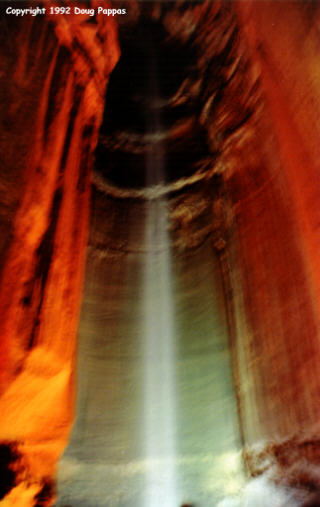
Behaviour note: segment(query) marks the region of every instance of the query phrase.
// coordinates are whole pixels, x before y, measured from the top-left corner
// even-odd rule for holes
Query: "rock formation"
[[[52,505],[53,488],[51,484],[57,462],[67,442],[74,409],[73,383],[75,359],[75,336],[78,320],[88,228],[90,188],[90,170],[103,110],[106,81],[119,55],[115,27],[112,18],[105,23],[89,24],[87,16],[71,17],[48,17],[1,18],[9,34],[2,43],[1,133],[1,151],[4,169],[1,181],[1,194],[6,208],[2,215],[1,314],[0,320],[1,338],[0,410],[2,414],[0,428],[3,452],[16,458],[5,458],[16,475],[11,480],[12,491],[5,497],[8,505]],[[9,489],[4,485],[0,493],[3,498]]]

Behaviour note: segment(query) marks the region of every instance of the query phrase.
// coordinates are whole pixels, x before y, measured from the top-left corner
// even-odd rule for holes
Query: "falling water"
[[[146,231],[147,255],[145,273],[145,319],[144,338],[145,342],[144,361],[144,422],[145,456],[147,465],[144,507],[177,507],[176,474],[175,468],[176,452],[176,420],[175,407],[176,399],[175,376],[175,358],[172,291],[170,276],[170,254],[167,227],[167,205],[165,201],[157,200],[149,202]]]
[[[144,449],[147,469],[144,493],[144,507],[177,507],[176,452],[176,395],[174,327],[169,235],[168,234],[168,205],[166,199],[152,199],[147,203],[146,218],[146,259],[144,285],[144,431]],[[148,186],[162,185],[165,178],[165,155],[163,145],[158,141],[148,147],[146,161],[146,182]],[[161,130],[161,120],[159,110],[156,105],[159,96],[155,51],[150,46],[149,64],[150,72],[149,97],[155,106],[152,113],[147,120],[147,131],[155,134]]]

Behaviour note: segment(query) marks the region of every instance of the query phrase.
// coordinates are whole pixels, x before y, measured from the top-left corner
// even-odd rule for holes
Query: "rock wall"
[[[226,186],[233,219],[230,236],[230,251],[234,300],[235,355],[238,369],[242,419],[246,444],[264,441],[272,444],[268,452],[255,461],[251,452],[249,461],[251,473],[257,472],[269,452],[274,462],[290,465],[306,458],[303,448],[308,448],[307,461],[317,463],[319,420],[319,270],[319,174],[319,62],[318,58],[319,38],[319,6],[313,3],[293,2],[240,2],[234,5],[247,48],[248,57],[257,67],[259,74],[259,86],[263,103],[253,116],[242,136],[237,136],[226,153]]]
[[[13,487],[5,499],[6,505],[52,505],[54,494],[52,480],[55,474],[56,463],[68,440],[74,409],[74,378],[76,336],[88,230],[90,187],[90,170],[103,110],[107,77],[118,59],[116,28],[111,18],[105,23],[89,23],[89,17],[48,16],[44,18],[5,19],[10,37],[2,46],[1,55],[5,71],[1,95],[3,140],[0,147],[7,169],[3,179],[3,192],[10,200],[12,221],[3,227],[7,240],[3,247],[0,299],[1,312],[0,319],[1,338],[0,355],[0,408],[1,414],[0,435],[4,469],[12,481],[3,480],[1,498]],[[5,82],[11,74],[10,87]]]

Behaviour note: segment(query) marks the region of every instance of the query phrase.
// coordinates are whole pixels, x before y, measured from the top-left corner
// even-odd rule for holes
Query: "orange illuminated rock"
[[[314,437],[319,426],[320,374],[319,321],[320,275],[319,251],[320,243],[320,183],[319,179],[320,133],[320,65],[318,55],[318,28],[320,16],[319,5],[301,2],[249,2],[235,3],[239,18],[239,25],[248,49],[248,59],[259,68],[259,84],[262,102],[247,126],[247,134],[237,138],[225,154],[227,183],[234,219],[232,251],[233,266],[239,266],[232,274],[235,302],[236,344],[239,373],[239,386],[245,438],[251,444],[261,441],[289,442],[296,438],[300,443]]]
[[[12,69],[13,78],[12,93],[8,93],[8,112],[6,119],[13,131],[2,151],[8,150],[8,142],[18,154],[23,145],[11,122],[19,123],[19,108],[15,108],[17,101],[15,94],[18,87],[27,95],[38,94],[30,112],[31,142],[26,148],[19,179],[15,184],[23,187],[18,208],[14,217],[10,243],[7,247],[2,270],[0,294],[0,330],[1,334],[0,357],[0,439],[5,453],[15,449],[15,459],[7,462],[5,470],[14,471],[10,493],[4,487],[0,492],[4,505],[37,506],[52,505],[53,497],[52,479],[55,475],[56,463],[67,442],[73,418],[74,404],[74,388],[73,384],[76,336],[88,229],[91,163],[104,106],[104,95],[108,76],[119,57],[115,25],[112,19],[88,23],[87,17],[59,16],[39,19],[29,17],[16,21],[12,29],[11,43],[22,49]],[[21,107],[28,106],[19,95]],[[14,154],[9,162],[14,165]]]

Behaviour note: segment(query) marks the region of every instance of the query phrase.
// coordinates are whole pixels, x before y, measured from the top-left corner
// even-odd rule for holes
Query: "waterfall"
[[[173,311],[174,313],[170,271],[170,252],[167,222],[167,203],[163,200],[151,200],[148,206],[146,222],[146,257],[144,303],[144,395],[144,448],[147,465],[145,495],[144,503],[145,507],[177,507],[177,485],[175,465],[176,459],[176,394],[175,361],[174,326]]]

